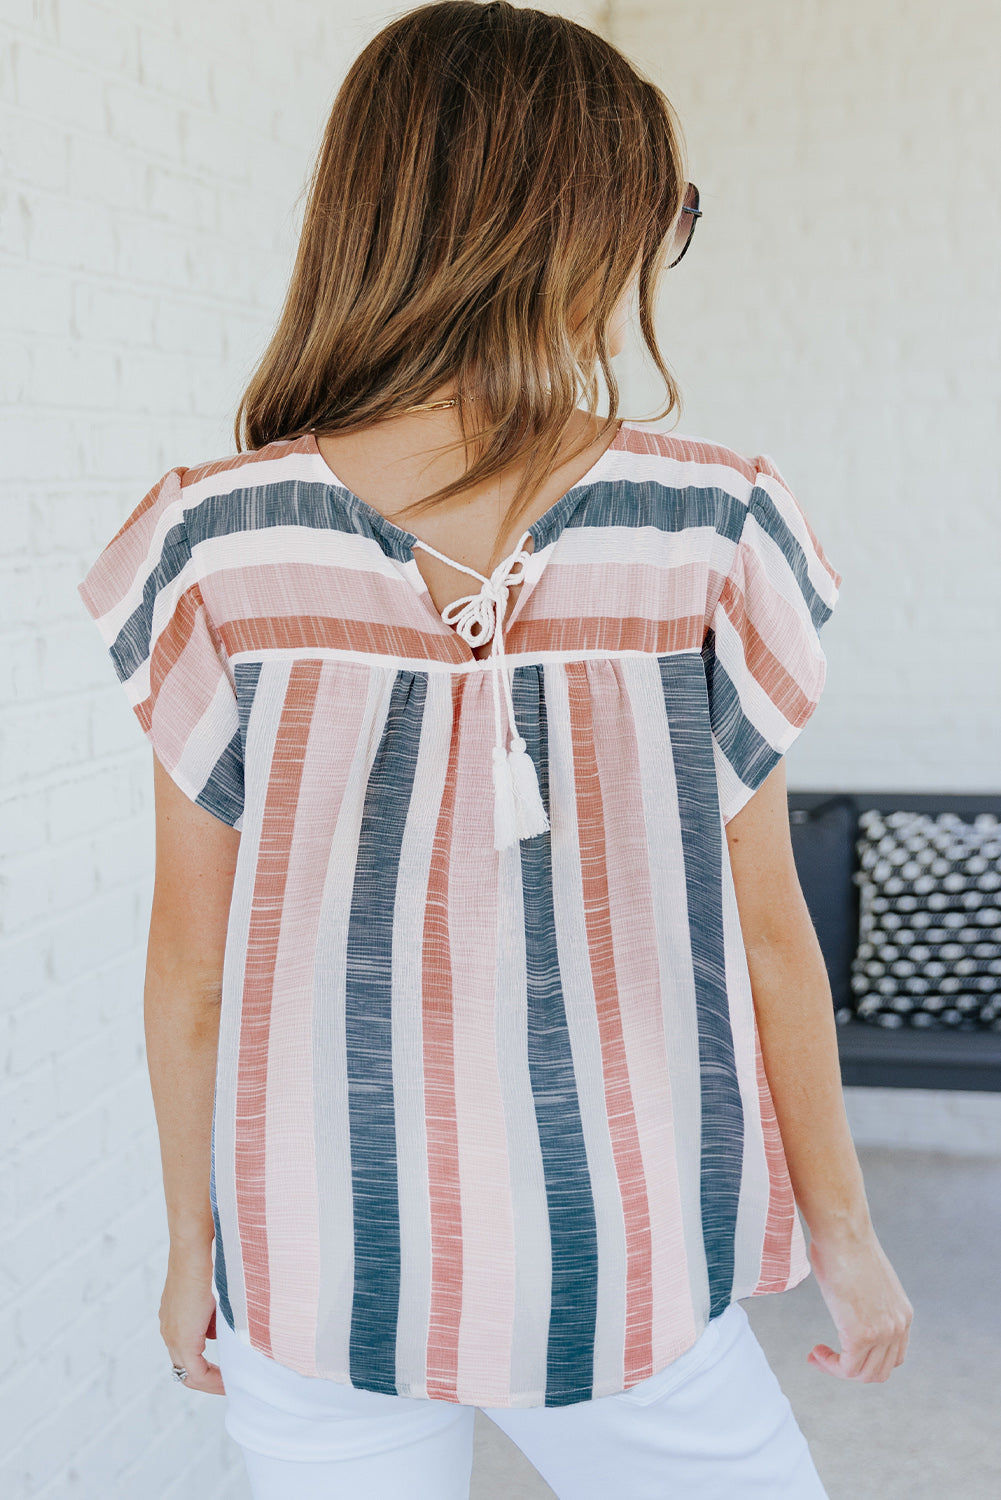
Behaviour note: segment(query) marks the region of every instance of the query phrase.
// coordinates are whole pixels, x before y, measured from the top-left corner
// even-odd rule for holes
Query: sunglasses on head
[[[697,219],[702,216],[699,206],[699,190],[693,183],[686,183],[683,206],[674,231],[669,251],[672,258],[668,261],[667,269],[676,266],[683,257],[691,242]]]

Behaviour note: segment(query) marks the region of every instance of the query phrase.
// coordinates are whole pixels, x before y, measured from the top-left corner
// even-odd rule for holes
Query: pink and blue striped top
[[[523,581],[503,626],[503,678],[515,722],[497,721],[498,670],[438,613],[412,555],[418,541],[336,480],[311,434],[163,475],[97,559],[80,588],[135,712],[161,763],[188,797],[241,833],[226,949],[212,1136],[216,1284],[224,1316],[242,1340],[289,1368],[370,1390],[484,1406],[553,1406],[622,1391],[668,1366],[732,1300],[789,1289],[810,1271],[759,1043],[724,829],[799,734],[818,702],[827,668],[817,633],[833,610],[841,580],[771,459],[626,422],[590,471],[532,525]],[[522,737],[545,817],[543,831],[497,840],[495,745],[512,746]]]

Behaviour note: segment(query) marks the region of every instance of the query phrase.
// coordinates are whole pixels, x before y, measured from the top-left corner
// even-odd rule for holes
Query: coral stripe
[[[454,662],[471,660],[471,652],[461,638],[451,633],[434,634],[403,625],[349,618],[283,615],[240,619],[220,623],[219,630],[225,648],[230,657],[242,652],[320,647],[365,652],[389,658],[399,657]]]
[[[455,774],[459,751],[461,682],[457,677],[452,681],[453,721],[445,785],[433,845],[428,884],[422,958],[425,1089],[432,1252],[431,1290],[427,1351],[427,1394],[430,1399],[457,1400],[458,1339],[462,1302],[463,1251],[454,1068],[453,1015],[454,1000],[449,929],[449,864],[455,796]]]
[[[747,608],[746,595],[728,578],[721,593],[721,604],[740,639],[748,670],[761,689],[791,725],[799,727],[806,723],[816,706],[816,702],[805,693],[797,680],[769,647],[753,622]],[[787,637],[795,646],[799,637]],[[755,615],[760,618],[760,606]]]
[[[282,911],[304,759],[321,668],[318,662],[306,662],[293,665],[276,739],[266,799],[248,938],[241,1017],[236,1108],[235,1170],[239,1199],[239,1227],[247,1292],[248,1326],[253,1344],[270,1355],[270,1284],[265,1189],[268,1047],[275,974],[282,923]]]
[[[769,1175],[769,1193],[766,1225],[763,1240],[760,1276],[754,1294],[777,1292],[784,1289],[789,1282],[796,1215],[794,1196],[776,1114],[764,1067],[756,1018],[752,1012],[756,1073],[759,1093],[763,1140]]]
[[[594,729],[585,663],[567,663],[571,731],[575,772],[582,881],[589,955],[601,1045],[605,1100],[625,1223],[627,1263],[624,1362],[626,1370],[651,1371],[652,1352],[650,1219],[643,1165],[625,1050],[612,932],[602,797],[594,748]]]

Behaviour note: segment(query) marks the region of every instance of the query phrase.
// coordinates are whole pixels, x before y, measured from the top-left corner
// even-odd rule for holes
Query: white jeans
[[[513,1440],[561,1500],[773,1500],[828,1500],[804,1436],[742,1308],[736,1301],[710,1323],[696,1344],[662,1371],[622,1393],[559,1407],[482,1409]],[[226,1392],[225,1427],[242,1451],[256,1500],[468,1500],[472,1464],[475,1407],[437,1400],[401,1398],[298,1373],[240,1342],[218,1310],[216,1355]]]

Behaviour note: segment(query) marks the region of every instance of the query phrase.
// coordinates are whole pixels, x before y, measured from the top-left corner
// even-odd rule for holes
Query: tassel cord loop
[[[493,760],[495,848],[501,851],[525,837],[532,837],[549,829],[549,820],[541,796],[536,769],[523,736],[518,731],[512,689],[506,666],[503,622],[511,585],[522,581],[528,556],[523,547],[531,532],[524,531],[514,552],[497,566],[488,578],[418,539],[416,544],[458,569],[482,580],[479,592],[452,601],[440,615],[471,645],[476,646],[495,641],[490,656],[494,709],[495,733]],[[505,747],[500,694],[503,685],[511,746]]]

